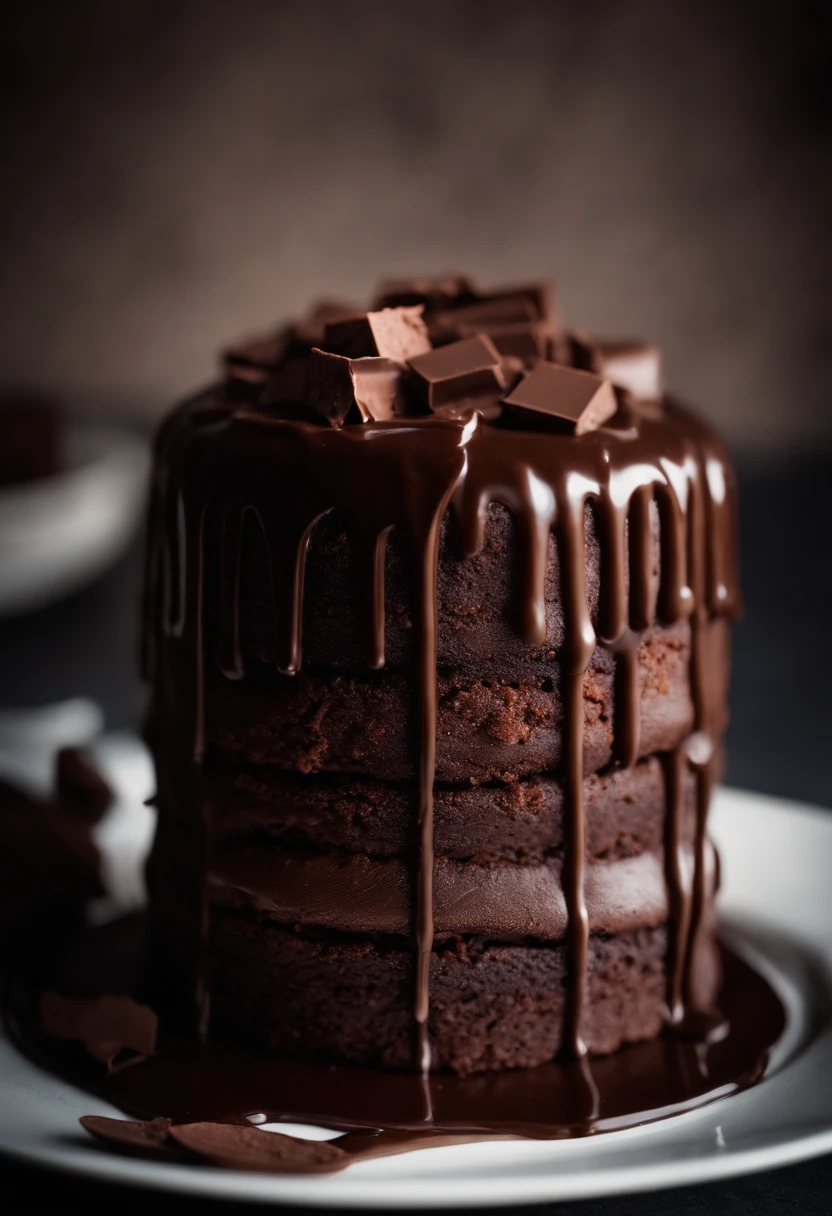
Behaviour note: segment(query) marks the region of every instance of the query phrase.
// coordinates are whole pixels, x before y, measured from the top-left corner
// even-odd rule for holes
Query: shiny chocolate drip
[[[417,674],[419,809],[415,897],[416,954],[414,1008],[417,1065],[429,1069],[429,970],[433,940],[433,797],[436,733],[437,536],[447,507],[455,514],[464,556],[481,548],[489,503],[503,503],[515,517],[521,554],[519,617],[526,640],[536,648],[546,643],[546,575],[551,532],[557,540],[565,630],[562,650],[566,824],[563,876],[570,966],[562,1051],[580,1059],[589,927],[584,889],[584,676],[597,644],[616,654],[617,680],[614,763],[630,766],[639,754],[639,643],[655,614],[663,624],[690,621],[694,736],[667,758],[666,875],[671,913],[668,942],[668,1019],[684,1024],[695,942],[706,901],[707,810],[714,769],[715,741],[722,727],[717,690],[724,664],[715,650],[714,620],[735,613],[738,601],[730,467],[718,439],[672,402],[659,415],[623,410],[609,425],[582,436],[524,430],[486,421],[476,413],[401,419],[333,430],[245,407],[207,413],[184,407],[160,436],[149,554],[146,677],[162,695],[173,690],[173,705],[184,703],[166,659],[165,639],[184,640],[194,663],[194,703],[165,746],[177,765],[178,805],[203,806],[198,787],[203,741],[203,600],[215,596],[219,623],[217,666],[230,679],[244,675],[239,633],[238,589],[244,519],[252,514],[260,523],[269,553],[279,670],[290,675],[300,670],[304,563],[310,533],[321,516],[334,509],[346,518],[361,582],[361,606],[367,663],[375,670],[384,664],[384,554],[387,535],[395,528],[409,569],[418,624]],[[693,875],[687,872],[680,831],[682,772],[692,761],[698,777],[698,804]],[[601,583],[597,622],[592,621],[587,601],[585,523],[587,508],[594,512],[601,551]],[[204,820],[192,881],[201,894],[194,958],[203,957],[206,909],[204,860],[211,848]],[[652,567],[651,513],[659,514],[661,555],[658,587]],[[191,992],[208,987],[203,961],[191,978]]]

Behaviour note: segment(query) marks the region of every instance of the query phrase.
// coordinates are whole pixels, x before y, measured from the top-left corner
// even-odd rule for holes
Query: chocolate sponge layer
[[[392,1068],[412,1067],[413,950],[378,939],[340,938],[332,933],[315,938],[235,911],[215,911],[211,928],[214,1029],[275,1050]],[[433,1066],[464,1073],[540,1065],[558,1052],[563,1018],[567,961],[564,946],[493,945],[476,938],[456,938],[437,944],[431,959],[429,1026]],[[664,926],[607,937],[592,935],[589,944],[588,996],[582,1033],[592,1054],[607,1054],[626,1042],[648,1039],[660,1033],[665,989],[666,932]],[[697,950],[693,981],[697,997],[707,1006],[718,991],[719,967],[715,944],[703,935]]]
[[[273,843],[289,847],[338,850],[380,859],[413,856],[417,835],[418,793],[411,784],[400,785],[360,776],[303,777],[267,767],[235,769],[215,767],[207,772],[205,781],[215,844],[221,851],[247,840],[264,847]],[[503,860],[533,864],[561,854],[564,841],[564,792],[561,783],[550,777],[536,777],[516,783],[490,786],[437,787],[434,794],[434,855],[479,865]],[[662,849],[666,816],[666,781],[661,761],[655,756],[633,767],[586,777],[584,787],[586,850],[589,860],[615,860]],[[692,841],[695,816],[695,785],[693,772],[685,772],[683,843]]]
[[[308,674],[281,676],[272,669],[261,669],[258,678],[233,683],[209,672],[206,702],[206,727],[210,743],[225,755],[301,773],[356,772],[396,782],[416,777],[416,706],[412,676],[391,669],[359,676]],[[562,754],[563,705],[559,680],[546,677],[493,680],[439,670],[436,780],[441,782],[504,781],[560,769]],[[672,749],[692,730],[694,714],[690,686],[690,643],[687,623],[656,632],[645,638],[638,650],[640,698],[640,756]],[[584,677],[585,771],[596,771],[613,759],[617,708],[615,658],[601,649]],[[727,625],[718,620],[708,627],[716,646],[727,646]],[[723,691],[715,690],[723,706],[719,716],[725,717]]]

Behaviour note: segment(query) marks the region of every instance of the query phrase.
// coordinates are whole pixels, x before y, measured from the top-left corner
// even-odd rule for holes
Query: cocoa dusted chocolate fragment
[[[525,376],[504,400],[504,404],[514,409],[544,415],[555,420],[579,436],[596,429],[613,416],[617,409],[617,400],[612,386],[609,382],[589,373],[547,362],[541,362]]]
[[[209,1163],[227,1168],[270,1173],[329,1173],[345,1168],[350,1162],[349,1156],[340,1148],[326,1141],[307,1140],[236,1123],[199,1122],[170,1127],[169,1135],[175,1142]]]
[[[184,1155],[170,1139],[168,1135],[172,1120],[162,1117],[147,1121],[138,1121],[96,1116],[83,1116],[78,1119],[84,1130],[105,1143],[130,1156],[175,1161],[183,1161]]]
[[[455,342],[409,360],[408,364],[414,375],[416,389],[428,407],[434,412],[446,406],[476,405],[496,400],[505,389],[506,383],[499,352],[488,337],[480,334],[474,337]]]

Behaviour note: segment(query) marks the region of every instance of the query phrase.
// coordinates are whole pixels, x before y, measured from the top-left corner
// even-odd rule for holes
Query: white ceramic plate
[[[192,1194],[241,1200],[365,1208],[487,1205],[592,1197],[714,1180],[796,1162],[832,1150],[832,882],[832,815],[761,796],[724,790],[717,795],[712,829],[722,853],[725,880],[721,902],[728,938],[762,968],[777,988],[789,1011],[788,1028],[761,1085],[697,1111],[639,1128],[573,1141],[475,1144],[441,1148],[357,1164],[341,1174],[325,1177],[283,1177],[220,1171],[205,1167],[162,1164],[120,1157],[79,1136],[77,1120],[81,1114],[120,1115],[118,1111],[38,1070],[0,1038],[0,1150],[29,1162],[101,1179]],[[110,866],[134,902],[136,885],[121,849],[134,850],[147,840],[148,821],[137,806],[149,777],[136,742],[106,740],[102,756],[110,775],[129,787],[101,839],[115,854]]]
[[[142,514],[149,470],[148,444],[126,431],[71,421],[65,434],[66,468],[56,475],[0,489],[0,616],[34,610],[77,589],[103,572],[122,552],[130,540]]]

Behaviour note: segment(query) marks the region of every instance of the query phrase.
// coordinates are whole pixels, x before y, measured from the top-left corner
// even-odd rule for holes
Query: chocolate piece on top
[[[90,823],[95,823],[109,807],[113,798],[112,790],[101,775],[84,749],[67,747],[57,753],[55,771],[55,786],[59,802]]]
[[[153,1010],[125,995],[106,995],[88,999],[69,998],[46,990],[40,995],[39,1008],[40,1025],[45,1034],[56,1039],[80,1041],[95,1059],[106,1065],[109,1072],[114,1072],[155,1054],[158,1019]]]
[[[457,327],[460,338],[471,336],[478,332],[485,332],[501,355],[510,355],[529,361],[546,358],[552,328],[545,321],[528,321],[497,323],[476,327],[470,324],[462,324]]]
[[[447,345],[409,360],[408,364],[414,374],[417,389],[430,409],[435,411],[447,405],[477,404],[481,402],[496,399],[505,388],[506,383],[501,364],[500,354],[488,337],[480,335]]]
[[[636,402],[656,402],[661,400],[663,394],[660,353],[658,348],[635,341],[602,341],[574,331],[570,335],[571,361],[574,366],[596,374],[627,390]]]
[[[376,357],[350,358],[313,348],[308,361],[305,400],[309,409],[326,419],[333,428],[340,428],[348,420],[351,411],[355,412],[355,421],[379,421],[389,419],[403,411],[401,392],[401,372],[399,366],[390,359]]]
[[[459,273],[450,273],[442,276],[382,281],[379,287],[376,298],[376,306],[380,308],[423,303],[428,308],[437,308],[478,299],[480,294],[469,276]]]
[[[323,346],[326,350],[352,358],[379,356],[403,364],[410,358],[431,351],[431,342],[422,316],[423,305],[389,308],[339,319],[326,325]]]
[[[504,400],[504,404],[516,409],[542,414],[557,420],[579,436],[599,427],[617,411],[617,400],[611,383],[597,376],[549,362],[542,361],[528,373]]]

